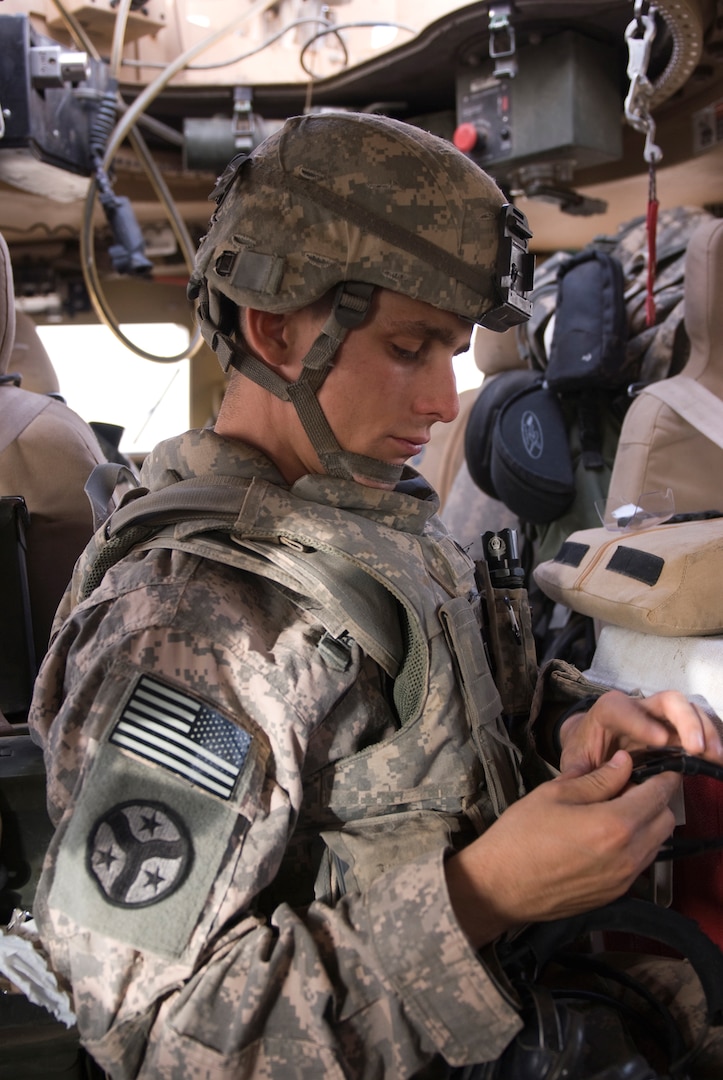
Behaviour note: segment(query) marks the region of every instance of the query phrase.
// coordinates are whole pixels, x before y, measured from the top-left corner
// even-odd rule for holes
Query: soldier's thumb
[[[591,803],[610,799],[621,793],[629,781],[632,769],[632,759],[626,751],[618,750],[610,759],[597,768],[584,774],[572,775],[566,772],[559,779],[570,785],[570,791],[575,801]]]

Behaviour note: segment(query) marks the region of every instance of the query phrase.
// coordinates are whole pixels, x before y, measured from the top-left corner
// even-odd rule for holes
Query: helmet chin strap
[[[334,356],[349,331],[362,323],[367,314],[373,286],[362,283],[343,283],[338,288],[330,315],[302,362],[302,371],[297,381],[290,383],[242,346],[225,335],[218,334],[215,347],[224,367],[232,366],[280,399],[291,402],[311,443],[326,473],[337,478],[370,483],[375,486],[394,487],[401,477],[404,465],[393,465],[377,459],[344,451],[340,446],[324,414],[317,397],[317,392],[330,371]]]

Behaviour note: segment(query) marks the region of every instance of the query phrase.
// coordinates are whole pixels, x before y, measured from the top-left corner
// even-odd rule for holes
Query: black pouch
[[[694,921],[672,909],[628,896],[578,916],[530,925],[511,940],[504,939],[493,947],[498,971],[522,1002],[521,1017],[524,1025],[495,1063],[486,1063],[470,1075],[475,1080],[537,1080],[561,1076],[573,1080],[652,1080],[703,1075],[689,1069],[700,1051],[708,1025],[719,1027],[723,1022],[723,954]],[[654,994],[632,970],[616,964],[613,956],[591,950],[591,934],[602,931],[632,932],[669,947],[675,956],[684,957],[697,976],[705,1002],[698,1007],[704,1027],[696,1042],[664,1000]],[[670,997],[679,977],[670,978]]]
[[[494,485],[491,473],[491,464],[496,420],[501,410],[517,392],[542,383],[541,373],[525,368],[507,370],[485,379],[481,390],[470,411],[465,432],[465,458],[472,480],[485,494],[497,499],[501,498]]]
[[[570,258],[557,271],[558,290],[554,327],[545,379],[551,388],[568,393],[593,389],[614,390],[624,386],[631,376],[626,365],[627,320],[622,266],[616,258],[602,251],[590,249]]]
[[[515,393],[499,412],[494,428],[490,469],[493,484],[500,500],[523,521],[538,524],[554,521],[568,510],[574,499],[576,492],[572,460],[564,415],[557,395],[543,383],[539,382]]]
[[[465,435],[465,455],[471,477],[481,490],[504,503],[521,520],[535,524],[552,522],[566,512],[575,497],[575,485],[572,460],[565,419],[557,394],[547,387],[541,374],[528,370],[503,372],[482,390],[471,411]]]

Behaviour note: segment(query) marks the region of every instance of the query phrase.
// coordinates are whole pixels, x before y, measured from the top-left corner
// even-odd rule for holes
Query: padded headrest
[[[9,368],[9,363],[15,336],[15,305],[13,275],[9,251],[5,241],[0,233],[0,374],[6,373]]]
[[[519,353],[516,333],[514,328],[501,333],[478,326],[475,330],[473,342],[473,353],[476,366],[484,375],[491,375],[506,370],[522,368],[527,366]]]
[[[8,371],[19,372],[22,377],[22,388],[36,393],[47,394],[60,392],[60,387],[54,367],[37,331],[34,321],[24,312],[17,310],[15,314],[16,324],[14,345],[8,367]]]
[[[691,344],[691,353],[684,374],[697,379],[706,371],[705,384],[710,391],[721,393],[716,386],[710,384],[712,379],[723,387],[723,296],[723,219],[713,219],[700,225],[692,234],[686,254],[684,292],[684,322]]]
[[[60,388],[57,377],[49,356],[39,336],[34,322],[28,315],[16,309],[12,266],[8,247],[4,237],[0,233],[0,374],[17,371],[22,377],[21,388],[42,394],[59,393]]]

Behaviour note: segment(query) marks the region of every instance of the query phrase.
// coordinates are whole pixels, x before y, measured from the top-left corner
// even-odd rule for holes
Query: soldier
[[[405,462],[427,442],[433,423],[452,421],[458,409],[452,358],[467,348],[474,322],[502,329],[525,314],[526,225],[487,176],[447,142],[396,121],[371,115],[328,114],[292,119],[248,158],[232,163],[215,190],[217,205],[191,281],[203,332],[231,377],[215,429],[190,432],[157,447],[143,468],[144,493],[112,516],[78,564],[60,627],[38,681],[31,723],[46,748],[50,811],[57,826],[34,910],[54,970],[72,995],[83,1043],[112,1077],[447,1077],[459,1066],[496,1060],[521,1026],[517,1005],[492,964],[488,946],[509,929],[589,909],[623,894],[674,827],[669,801],[679,781],[667,773],[630,788],[630,747],[674,741],[720,762],[723,751],[710,719],[675,693],[637,701],[616,692],[573,705],[557,724],[564,775],[524,793],[517,751],[507,736],[480,634],[480,598],[471,563],[436,517],[437,497]],[[541,746],[551,743],[544,712],[538,722]],[[568,671],[573,698],[590,690]]]

